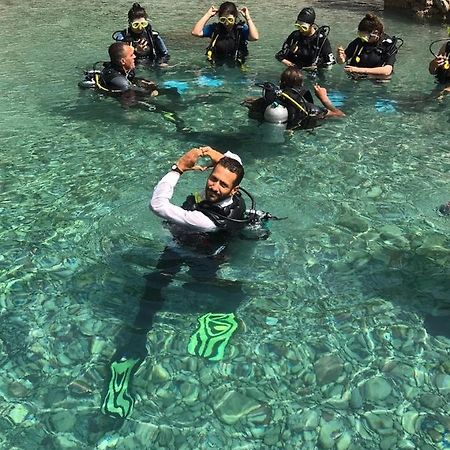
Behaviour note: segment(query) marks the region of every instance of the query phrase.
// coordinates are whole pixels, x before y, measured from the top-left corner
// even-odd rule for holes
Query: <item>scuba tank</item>
[[[91,69],[93,70],[88,70],[84,71],[84,78],[77,85],[81,88],[95,88],[96,86],[96,76],[100,75],[101,71],[96,69]]]

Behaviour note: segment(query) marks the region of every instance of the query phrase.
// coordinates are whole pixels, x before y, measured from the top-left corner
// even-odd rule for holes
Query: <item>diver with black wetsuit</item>
[[[153,30],[145,10],[139,3],[134,3],[128,13],[128,28],[120,31],[113,32],[113,39],[117,41],[127,43],[133,47],[135,52],[137,62],[148,62],[157,64],[159,66],[166,66],[170,58],[169,53],[163,39],[157,31]]]
[[[367,14],[358,25],[358,37],[348,44],[347,48],[338,47],[338,64],[346,64],[344,69],[347,74],[354,78],[375,78],[379,80],[385,80],[389,79],[392,73],[396,59],[396,55],[403,42],[400,37],[391,37],[384,33],[384,26],[380,19],[374,14]]]
[[[274,57],[287,66],[294,65],[299,68],[313,70],[329,68],[336,63],[328,37],[329,27],[327,26],[318,27],[315,23],[316,15],[312,7],[302,8],[295,23],[296,30],[289,35],[283,44],[281,49]]]
[[[207,58],[209,61],[219,65],[226,64],[229,66],[242,66],[248,54],[247,41],[255,41],[259,39],[259,33],[250,16],[248,8],[244,7],[239,11],[233,2],[225,2],[220,5],[218,11],[215,7],[211,7],[195,25],[191,33],[193,36],[210,38],[210,43],[206,51]],[[219,17],[218,22],[207,25],[207,22],[216,15]],[[239,13],[244,17],[245,22],[238,21]]]
[[[302,73],[298,68],[292,66],[286,68],[281,75],[279,88],[275,85],[271,83],[264,83],[260,86],[263,88],[263,95],[259,98],[247,98],[243,103],[249,110],[249,116],[260,121],[264,120],[274,123],[284,123],[271,120],[271,110],[272,106],[283,106],[286,110],[286,125],[288,129],[305,128],[313,128],[317,126],[321,120],[330,117],[341,117],[345,115],[342,111],[334,106],[328,97],[326,89],[317,84],[313,86],[316,95],[319,99],[323,106],[321,107],[314,104],[313,96],[309,90],[304,87],[304,79]]]

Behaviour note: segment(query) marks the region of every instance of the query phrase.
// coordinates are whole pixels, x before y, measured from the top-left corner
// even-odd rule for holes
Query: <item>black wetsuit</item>
[[[208,30],[205,37],[211,37],[211,41],[206,51],[207,56],[209,60],[218,64],[226,63],[227,65],[244,64],[246,58],[248,54],[247,41],[248,31],[248,27],[241,23],[235,25],[228,31],[225,26],[220,23],[215,23],[207,26],[204,30]]]
[[[287,129],[300,128],[313,128],[317,125],[319,120],[323,119],[327,114],[328,109],[315,105],[311,92],[305,88],[286,88],[280,92],[276,92],[274,85],[268,83],[264,91],[264,96],[256,100],[249,108],[249,114],[251,118],[257,119],[262,121],[264,117],[264,113],[267,107],[275,102],[285,106],[288,111]]]
[[[159,64],[168,62],[170,58],[167,48],[163,40],[157,31],[152,30],[151,26],[149,24],[142,32],[138,33],[133,32],[130,28],[114,33],[113,37],[116,41],[129,43],[133,46],[137,60],[155,62]],[[140,44],[143,40],[146,45],[144,49],[140,50]]]
[[[441,84],[446,84],[450,83],[450,68],[446,69],[443,67],[438,67],[435,74],[437,82]],[[444,57],[449,58],[450,58],[450,40],[449,40],[446,45],[444,51]]]
[[[365,42],[358,38],[352,41],[345,50],[348,65],[365,68],[373,68],[388,65],[395,66],[397,48],[393,39],[385,34],[374,44]]]
[[[189,196],[182,205],[183,209],[202,211],[220,230],[211,233],[191,231],[169,224],[176,245],[171,244],[165,247],[156,265],[155,270],[146,276],[146,286],[134,324],[135,332],[125,333],[128,337],[119,338],[119,341],[126,341],[119,344],[118,356],[136,356],[145,354],[145,338],[141,339],[142,344],[138,344],[140,338],[146,334],[152,327],[155,314],[163,308],[165,299],[162,295],[162,289],[168,286],[185,264],[189,267],[189,273],[194,281],[185,283],[186,287],[207,292],[218,290],[227,300],[226,304],[219,299],[209,308],[210,312],[216,312],[227,313],[234,312],[243,299],[243,294],[239,282],[227,282],[222,286],[221,282],[216,279],[216,274],[220,266],[226,259],[225,250],[233,238],[246,224],[245,222],[234,222],[227,219],[243,220],[246,208],[245,202],[239,193],[232,197],[233,202],[228,206],[223,207],[203,201],[197,204],[193,195]]]
[[[100,87],[113,92],[124,92],[128,90],[133,86],[133,81],[135,77],[134,69],[127,73],[121,67],[110,62],[106,62],[108,63],[104,63],[104,67],[99,77]]]
[[[291,33],[283,44],[282,49],[274,56],[280,61],[286,59],[300,68],[305,67],[309,67],[316,63],[317,67],[327,67],[336,63],[332,50],[330,42],[324,33],[318,28],[313,36],[306,36],[297,30]]]

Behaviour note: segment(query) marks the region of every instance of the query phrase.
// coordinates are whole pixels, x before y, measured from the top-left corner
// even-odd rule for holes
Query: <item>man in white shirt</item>
[[[129,390],[132,377],[146,355],[146,336],[152,325],[154,316],[165,305],[161,290],[169,285],[185,263],[189,268],[189,273],[196,282],[184,284],[206,292],[217,292],[217,304],[213,307],[215,311],[203,315],[197,319],[199,324],[197,331],[190,338],[187,349],[190,354],[216,361],[223,359],[228,342],[238,327],[235,311],[244,296],[239,282],[217,280],[216,273],[224,259],[224,251],[231,237],[247,224],[245,203],[239,192],[239,184],[245,174],[240,157],[230,152],[223,154],[209,147],[192,148],[185,153],[155,187],[150,203],[153,212],[169,222],[175,242],[164,249],[154,271],[147,276],[146,288],[134,324],[134,329],[125,336],[118,337],[125,341],[125,345],[120,346],[111,364],[111,376],[102,407],[102,412],[120,419],[126,419],[133,411],[134,399]],[[206,182],[204,196],[190,195],[181,207],[170,202],[179,179],[185,172],[193,170],[205,170],[210,167],[214,167]],[[197,163],[202,157],[209,158],[209,164],[202,166]]]

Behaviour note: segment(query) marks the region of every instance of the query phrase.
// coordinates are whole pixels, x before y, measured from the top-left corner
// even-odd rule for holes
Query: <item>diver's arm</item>
[[[289,58],[291,54],[291,48],[292,48],[295,37],[296,31],[294,31],[287,37],[282,46],[281,50],[276,53],[275,56],[276,59],[281,62],[287,66],[294,66],[295,64],[287,58]]]
[[[195,25],[191,32],[192,35],[198,37],[203,37],[203,29],[207,22],[214,16],[215,16],[218,10],[213,6],[212,5],[209,9]]]
[[[437,69],[445,64],[445,50],[446,44],[444,44],[441,48],[436,58],[435,58],[430,62],[429,67],[429,73],[435,76]]]
[[[343,47],[341,46],[340,45],[337,49],[337,62],[340,64],[345,64],[347,60],[347,56],[345,51]]]
[[[330,41],[326,37],[322,47],[319,58],[320,67],[323,68],[331,68],[332,65],[336,63],[336,60],[333,54]]]
[[[218,230],[216,226],[206,215],[199,211],[188,211],[178,206],[172,204],[170,201],[173,195],[175,187],[181,175],[175,171],[171,171],[161,179],[155,188],[150,203],[150,209],[158,216],[167,220],[171,223],[183,226],[201,232],[210,232]]]
[[[316,95],[322,104],[328,111],[326,117],[341,117],[345,116],[345,113],[333,105],[331,101],[328,96],[326,88],[320,86],[317,84],[313,87]]]
[[[167,48],[164,41],[161,36],[157,33],[152,36],[154,37],[153,38],[155,43],[155,47],[157,58],[156,62],[160,65],[168,63],[170,56]]]
[[[251,41],[257,41],[259,38],[259,33],[250,15],[249,11],[247,7],[243,7],[240,11],[247,23],[249,30],[249,36],[248,40]]]
[[[386,65],[382,66],[371,68],[351,66],[345,66],[344,70],[348,73],[365,74],[375,76],[388,76],[392,74],[393,70],[393,66],[391,65]]]

